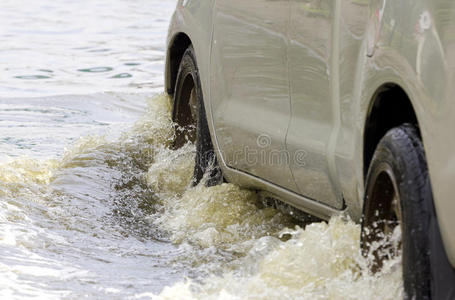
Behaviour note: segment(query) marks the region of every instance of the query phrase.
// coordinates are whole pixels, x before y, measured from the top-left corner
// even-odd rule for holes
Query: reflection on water
[[[162,90],[164,43],[167,25],[175,0],[102,0],[60,1],[2,0],[0,4],[0,48],[2,59],[0,74],[0,214],[0,298],[81,299],[245,299],[399,299],[402,294],[399,259],[389,262],[380,274],[371,275],[359,250],[359,226],[339,216],[328,223],[316,223],[305,227],[270,207],[261,206],[254,192],[229,184],[209,188],[202,186],[190,187],[195,146],[189,144],[178,150],[169,148],[174,133],[167,96],[153,96]]]

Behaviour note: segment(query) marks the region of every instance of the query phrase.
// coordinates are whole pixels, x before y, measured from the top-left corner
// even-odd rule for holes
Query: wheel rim
[[[401,252],[401,237],[397,242],[393,237],[398,226],[402,230],[402,219],[401,202],[398,185],[392,168],[389,164],[383,163],[376,168],[374,173],[369,178],[366,193],[366,207],[363,226],[364,230],[362,240],[362,249],[365,256],[373,255],[372,268],[373,273],[379,271],[382,267],[385,260],[395,257]]]
[[[174,142],[174,148],[179,148],[188,142],[195,143],[197,136],[196,127],[197,129],[198,111],[198,98],[197,91],[192,74],[189,72],[183,80],[180,90],[176,94],[176,108],[174,120],[176,124],[176,134]]]

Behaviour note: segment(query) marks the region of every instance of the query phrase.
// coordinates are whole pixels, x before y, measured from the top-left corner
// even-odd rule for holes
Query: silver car
[[[166,71],[166,90],[173,98],[173,119],[179,126],[174,143],[176,148],[189,141],[196,143],[197,153],[194,177],[197,184],[205,174],[206,184],[216,184],[224,180],[255,190],[265,199],[287,204],[297,209],[326,220],[343,212],[362,224],[361,248],[365,255],[373,255],[372,271],[380,269],[385,258],[397,254],[380,242],[401,231],[401,241],[397,251],[402,252],[403,276],[406,299],[455,299],[455,136],[455,11],[455,1],[448,0],[179,0],[169,29]]]

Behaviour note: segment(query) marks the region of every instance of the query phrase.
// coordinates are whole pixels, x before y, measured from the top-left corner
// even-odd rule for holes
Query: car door
[[[228,166],[251,174],[289,189],[296,189],[289,166],[289,157],[284,143],[290,118],[290,99],[287,57],[287,33],[289,18],[289,0],[217,0],[214,9],[214,22],[211,57],[211,73],[210,96],[213,120],[218,144],[225,162]]]
[[[291,154],[300,151],[305,151],[305,158],[303,163],[296,160],[291,160],[291,167],[297,186],[297,192],[307,197],[324,203],[336,208],[341,208],[343,204],[342,196],[337,187],[334,162],[331,158],[335,141],[337,112],[336,98],[337,80],[334,76],[335,67],[332,55],[332,39],[333,29],[337,26],[334,22],[337,13],[339,13],[336,8],[338,1],[328,0],[290,0],[291,9],[289,39],[289,66],[291,93],[292,113],[287,139],[287,146]]]

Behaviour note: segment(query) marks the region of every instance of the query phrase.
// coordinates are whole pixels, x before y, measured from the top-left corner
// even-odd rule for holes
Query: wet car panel
[[[300,194],[339,209],[343,207],[342,196],[338,187],[334,162],[330,158],[337,132],[339,120],[338,107],[338,64],[336,54],[331,54],[337,40],[332,38],[339,27],[337,16],[338,12],[336,2],[315,0],[311,1],[291,1],[291,25],[289,29],[289,66],[292,106],[292,116],[287,137],[287,147],[292,154],[303,150],[306,156],[303,164],[293,159],[291,167]]]
[[[289,0],[276,1],[254,0],[250,1],[232,0],[218,0],[215,6],[214,25],[211,59],[211,73],[210,100],[216,137],[223,159],[228,166],[259,177],[289,189],[296,189],[289,166],[285,143],[285,138],[290,116],[289,84],[286,58]]]

